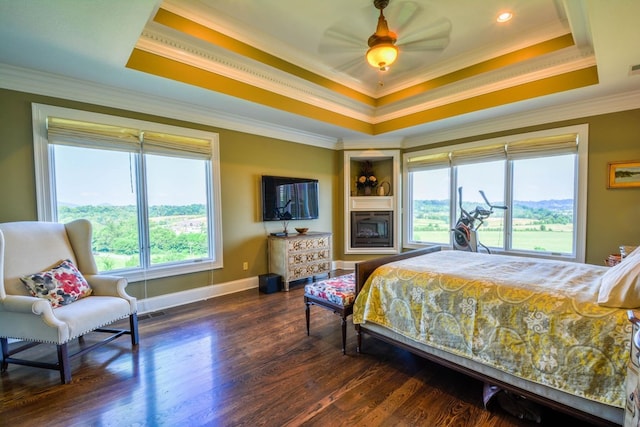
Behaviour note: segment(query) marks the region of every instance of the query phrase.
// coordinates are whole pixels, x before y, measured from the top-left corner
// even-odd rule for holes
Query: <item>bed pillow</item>
[[[92,289],[86,280],[72,262],[71,260],[64,260],[58,265],[47,271],[42,272],[21,277],[21,281],[25,284],[32,296],[48,299],[54,308],[69,304],[92,293]]]
[[[624,260],[615,266],[607,270],[601,279],[601,284],[598,297],[598,304],[609,307],[626,308],[635,308],[640,307],[640,252],[634,251],[631,255],[627,256]]]
[[[627,254],[625,258],[625,259],[628,258],[635,256],[640,256],[640,246],[625,246],[626,251],[627,249]]]

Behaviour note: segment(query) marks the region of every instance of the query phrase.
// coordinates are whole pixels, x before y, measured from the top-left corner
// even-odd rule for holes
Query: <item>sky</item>
[[[527,201],[573,199],[574,169],[574,155],[564,155],[540,159],[518,160],[514,170],[515,189],[514,200]],[[504,197],[503,171],[502,162],[488,162],[471,165],[463,165],[458,168],[458,186],[463,186],[463,200],[467,202],[484,202],[478,190],[483,190],[492,204],[503,203]],[[414,180],[414,198],[418,200],[443,200],[449,198],[448,169],[442,169],[437,172],[427,172],[434,182],[422,182],[418,179]]]
[[[119,206],[136,204],[133,154],[115,151],[97,150],[56,145],[56,158],[57,198],[59,204],[82,205],[96,205],[107,204]],[[149,176],[149,199],[151,205],[174,205],[207,204],[203,197],[205,193],[204,162],[159,156],[150,156],[147,172]],[[565,155],[541,159],[519,160],[516,164],[515,172],[516,182],[514,200],[531,201],[573,198],[573,156]],[[502,204],[504,197],[503,175],[501,161],[459,166],[458,185],[463,187],[463,201],[483,203],[479,190],[483,190],[491,203]],[[435,181],[422,184],[416,180],[414,186],[414,197],[419,200],[444,200],[449,198],[448,173],[446,169],[430,175]]]
[[[57,145],[55,149],[56,185],[58,203],[62,205],[99,205],[106,204],[119,206],[136,204],[136,192],[134,155],[117,151],[95,150]],[[205,194],[205,162],[160,156],[150,156],[147,170],[149,177],[149,200],[151,205],[175,205],[206,204]]]

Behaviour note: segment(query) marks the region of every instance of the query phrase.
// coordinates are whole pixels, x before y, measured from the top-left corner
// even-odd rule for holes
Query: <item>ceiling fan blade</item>
[[[384,12],[391,29],[400,35],[411,25],[420,14],[421,7],[415,1],[405,1],[399,2],[391,2],[388,8]]]
[[[354,34],[348,29],[343,29],[336,27],[328,29],[325,33],[325,35],[322,41],[318,47],[318,52],[323,53],[350,52],[366,50],[366,43],[360,38]]]
[[[331,44],[327,43],[328,44],[323,44],[318,47],[318,53],[325,55],[336,55],[347,54],[350,56],[360,53],[363,55],[365,55],[367,48],[362,46],[348,45]]]
[[[445,18],[441,18],[413,31],[408,31],[400,35],[399,42],[404,43],[404,44],[426,39],[449,38],[452,28],[451,21]]]
[[[334,41],[350,44],[356,44],[361,45],[366,42],[366,39],[364,42],[361,36],[353,31],[351,28],[341,28],[336,26],[332,28],[327,29],[324,34],[324,38]]]
[[[450,41],[448,37],[441,38],[417,40],[413,42],[404,43],[397,45],[401,51],[411,52],[416,51],[433,51],[442,50],[447,47]]]
[[[333,68],[339,72],[343,72],[348,74],[352,74],[363,65],[366,65],[366,61],[363,54],[362,56],[358,56]]]

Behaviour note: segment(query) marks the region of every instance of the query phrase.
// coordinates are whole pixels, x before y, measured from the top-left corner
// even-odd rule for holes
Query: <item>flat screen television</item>
[[[263,221],[303,220],[308,219],[317,219],[319,210],[318,180],[314,179],[271,176],[262,176],[262,199]]]

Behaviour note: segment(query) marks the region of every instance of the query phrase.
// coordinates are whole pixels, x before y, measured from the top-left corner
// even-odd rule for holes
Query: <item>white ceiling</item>
[[[365,64],[366,40],[375,30],[378,12],[370,0],[138,0],[0,0],[0,70],[13,77],[0,82],[0,87],[23,89],[15,80],[30,78],[32,73],[47,72],[69,84],[71,78],[79,85],[94,85],[169,103],[185,110],[198,111],[215,125],[215,116],[250,124],[258,130],[262,124],[335,143],[373,146],[393,142],[408,145],[414,140],[431,141],[462,127],[479,126],[500,117],[542,117],[545,111],[570,111],[569,105],[593,105],[595,100],[628,99],[631,94],[640,94],[640,75],[631,75],[630,66],[640,64],[640,0],[391,0],[384,12],[391,29],[398,33],[399,61],[382,75]],[[378,122],[500,87],[506,87],[592,64],[597,65],[599,84],[403,127],[376,136],[265,104],[132,69],[126,66],[135,47],[173,58],[182,58],[222,75],[364,121]],[[378,98],[446,74],[570,32],[576,44],[571,48],[458,82],[385,107],[366,106],[329,89],[167,27],[152,20],[160,7],[372,98]],[[514,12],[514,19],[506,25],[496,25],[495,18],[504,8]]]

